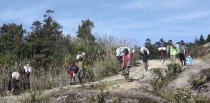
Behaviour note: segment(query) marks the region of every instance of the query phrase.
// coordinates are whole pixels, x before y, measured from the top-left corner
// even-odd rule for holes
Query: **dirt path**
[[[107,87],[106,91],[115,92],[126,92],[132,89],[137,89],[141,88],[150,91],[152,90],[152,88],[148,82],[154,78],[152,73],[151,70],[153,68],[161,68],[166,69],[167,67],[166,63],[167,64],[171,62],[167,61],[163,65],[161,61],[160,63],[160,60],[150,60],[149,63],[149,71],[146,71],[144,68],[142,63],[139,64],[141,65],[134,67],[133,66],[130,70],[130,77],[132,81],[132,82],[127,83],[125,82],[117,82],[112,85],[108,87]],[[21,100],[25,100],[24,99],[29,97],[30,95],[30,93],[25,93],[18,96],[7,96],[2,98],[2,100],[6,103],[21,103]],[[104,78],[103,80],[95,82],[93,82],[85,84],[85,86],[88,86],[101,83],[102,82],[108,82],[123,81],[124,79],[122,75],[120,74],[118,74],[118,75],[110,77]],[[40,95],[48,95],[54,92],[57,92],[61,90],[62,89],[68,89],[66,90],[73,89],[79,87],[81,87],[81,85],[76,85],[72,86],[67,86],[60,88],[56,88],[49,90],[41,91]],[[145,92],[145,97],[151,97],[152,95],[151,93]],[[153,99],[154,98],[159,99],[161,99],[161,97],[153,95]],[[196,60],[195,63],[196,64],[202,61],[199,60]]]

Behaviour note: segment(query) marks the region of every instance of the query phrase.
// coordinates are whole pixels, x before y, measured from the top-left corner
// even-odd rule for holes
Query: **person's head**
[[[81,55],[79,58],[79,61],[82,61],[83,59],[83,57]]]
[[[184,41],[182,40],[179,42],[183,45],[184,45]]]
[[[23,75],[26,73],[24,68],[20,68],[19,71],[20,74]]]
[[[129,53],[128,48],[125,48],[123,52],[126,54],[128,54]]]
[[[73,60],[69,62],[71,63],[69,64],[74,64],[76,62]]]
[[[172,40],[169,40],[168,43],[170,46],[172,44]]]

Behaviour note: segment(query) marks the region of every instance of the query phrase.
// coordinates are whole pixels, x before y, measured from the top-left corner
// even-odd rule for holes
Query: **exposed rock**
[[[187,81],[193,76],[196,75],[198,75],[201,71],[202,70],[210,68],[210,60],[208,61],[202,62],[198,64],[191,66],[185,69],[177,78],[177,79],[174,80],[170,83],[169,84],[167,89],[181,88],[189,86],[191,84]]]
[[[210,43],[207,43],[207,44],[200,46],[191,51],[191,54],[193,58],[196,58],[208,55],[210,54]]]

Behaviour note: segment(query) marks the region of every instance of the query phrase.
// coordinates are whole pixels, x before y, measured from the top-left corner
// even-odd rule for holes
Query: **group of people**
[[[181,41],[176,43],[177,44],[173,44],[172,40],[169,40],[168,42],[168,46],[167,44],[166,49],[167,57],[170,58],[170,59],[172,63],[177,62],[176,59],[178,56],[180,61],[180,62],[182,66],[186,65],[187,64],[186,61],[186,55],[188,56],[190,55],[189,51],[186,46],[184,41],[182,39]]]
[[[184,55],[190,55],[188,50],[183,40],[182,40],[176,44],[173,44],[172,40],[169,40],[167,44],[167,46],[161,45],[158,49],[158,50],[160,54],[160,59],[162,59],[164,64],[166,57],[168,57],[172,63],[177,63],[176,61],[176,57],[179,57],[180,62],[182,66],[186,65],[186,56]],[[116,51],[117,53],[116,57],[117,55],[118,60],[122,60],[121,73],[124,77],[127,82],[129,79],[129,72],[131,65],[132,57],[133,55],[132,51],[130,51],[128,47],[123,47],[123,53],[121,49],[121,53],[123,54],[119,55],[119,47]],[[142,47],[139,53],[142,57],[142,59],[145,70],[148,70],[148,61],[150,53],[148,49],[146,47]]]
[[[9,78],[10,76],[8,83],[7,92],[9,92],[14,95],[18,94],[19,92],[24,91],[28,89],[30,89],[30,79],[29,79],[32,69],[30,65],[28,63],[27,65],[21,68],[20,68],[18,72],[10,72],[9,74]]]
[[[84,58],[85,54],[83,51],[83,53],[79,55],[78,54],[76,58],[78,59],[78,67],[75,63],[75,61],[71,61],[68,67],[67,66],[67,71],[69,79],[70,85],[74,85],[75,84],[75,80],[76,76],[77,76],[79,80],[79,84],[82,84],[83,83],[83,79],[85,75],[85,63],[84,65],[85,57]]]

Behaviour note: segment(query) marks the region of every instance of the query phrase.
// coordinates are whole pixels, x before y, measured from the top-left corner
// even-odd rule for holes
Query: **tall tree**
[[[92,33],[92,28],[94,27],[94,23],[90,20],[88,19],[86,20],[82,20],[82,24],[78,26],[77,36],[79,40],[80,42],[81,40],[81,42],[78,47],[80,47],[80,48],[76,50],[85,50],[87,58],[87,61],[90,62],[94,62],[92,61],[96,60],[96,55],[95,55],[97,52],[97,43],[95,42],[95,38],[93,34]]]
[[[199,45],[204,45],[205,44],[205,40],[202,34],[201,33],[199,41]]]
[[[210,34],[208,34],[206,41],[208,44],[210,41]]]
[[[80,25],[78,26],[77,37],[82,39],[94,41],[95,39],[95,38],[91,31],[94,26],[94,24],[91,20],[87,19],[88,20],[82,20],[82,25]]]
[[[5,55],[4,56],[8,54],[12,56],[12,61],[15,61],[19,59],[23,58],[23,54],[22,54],[24,49],[23,48],[24,43],[23,40],[23,36],[25,32],[25,31],[22,27],[22,25],[18,25],[13,23],[9,24],[3,24],[0,28],[0,49],[1,55]]]
[[[44,18],[43,22],[37,21],[33,22],[32,27],[32,31],[28,37],[28,41],[30,44],[32,55],[34,55],[34,59],[33,59],[35,64],[38,67],[43,66],[41,67],[46,67],[51,64],[53,60],[57,59],[63,56],[59,56],[57,55],[62,55],[61,51],[63,50],[61,45],[62,33],[62,26],[52,18],[52,13],[54,13],[54,11],[52,10],[47,10],[45,15],[44,13]],[[61,62],[63,60],[56,60]]]
[[[145,47],[150,48],[151,44],[151,39],[149,38],[147,38],[145,42]]]

